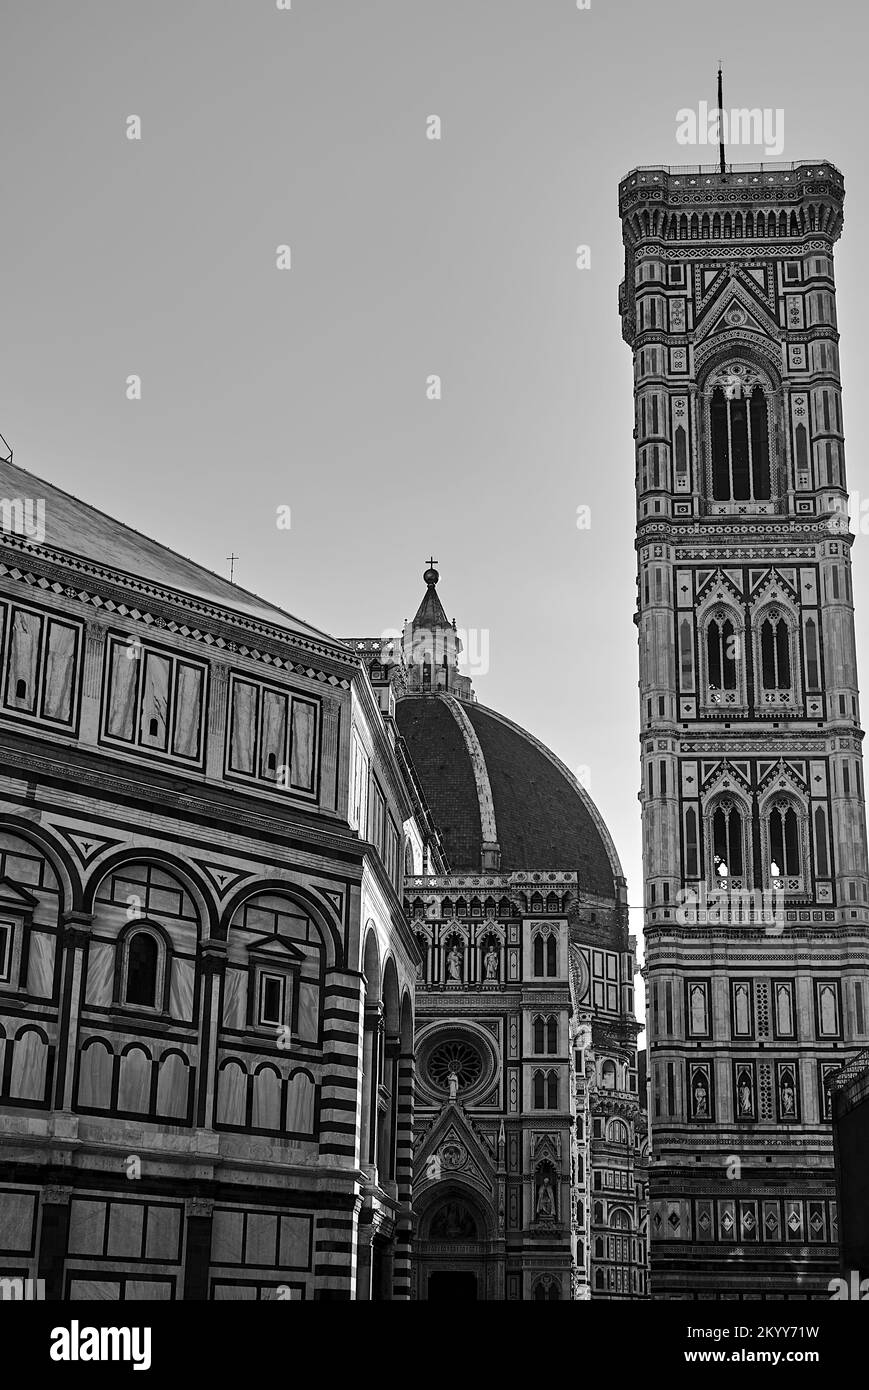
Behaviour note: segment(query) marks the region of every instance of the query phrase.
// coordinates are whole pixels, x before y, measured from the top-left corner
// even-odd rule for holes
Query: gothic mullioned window
[[[717,706],[744,707],[747,699],[744,662],[742,658],[744,649],[744,627],[739,612],[727,605],[719,604],[704,613],[700,620],[700,639],[702,675],[700,684],[701,701],[707,712],[714,712]]]
[[[737,687],[737,635],[733,621],[724,611],[714,613],[707,626],[707,667],[710,690],[727,691],[735,691]]]
[[[742,814],[734,802],[726,797],[717,804],[710,819],[711,859],[716,880],[725,882],[734,877],[741,878],[744,870],[744,831]]]
[[[770,865],[770,873],[773,878],[780,876],[799,875],[801,871],[800,826],[796,811],[791,803],[785,799],[773,803],[768,812],[768,826]]]
[[[533,1081],[533,1109],[558,1109],[558,1076],[556,1071],[543,1071],[539,1070],[534,1072]]]
[[[811,871],[809,828],[809,813],[798,795],[785,791],[774,793],[762,806],[760,819],[765,881],[777,889],[787,892],[802,892],[807,888]]]
[[[759,374],[746,362],[730,361],[717,368],[707,383],[711,499],[723,502],[767,502],[773,497],[773,470],[770,446],[770,410],[769,391]]]
[[[772,610],[761,624],[760,634],[762,686],[765,691],[787,690],[791,687],[790,633],[787,621],[779,610]]]
[[[796,711],[802,701],[801,690],[798,627],[796,619],[782,602],[764,606],[754,613],[752,624],[752,638],[755,679],[755,701],[758,706],[784,707]],[[806,638],[806,662],[812,664],[812,680],[817,685],[817,634],[813,622]]]
[[[557,1019],[553,1016],[543,1017],[538,1015],[533,1022],[534,1053],[556,1054],[558,1050],[558,1032]]]
[[[544,928],[535,932],[533,944],[533,974],[537,977],[555,977],[557,973],[557,932],[553,930],[548,931]]]

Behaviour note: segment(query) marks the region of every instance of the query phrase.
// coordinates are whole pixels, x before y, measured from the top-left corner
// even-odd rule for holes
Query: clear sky
[[[846,225],[837,260],[849,485],[869,501],[861,323],[867,318],[867,279],[858,274],[869,222],[865,95],[868,6],[803,0],[592,0],[587,12],[569,0],[297,0],[284,12],[271,0],[6,0],[3,8],[0,425],[19,463],[224,574],[234,551],[238,581],[335,635],[379,632],[414,614],[429,554],[439,560],[441,600],[460,627],[487,631],[490,670],[475,680],[478,697],[530,729],[573,768],[584,766],[629,878],[630,902],[641,902],[631,363],[616,311],[623,260],[616,185],[631,166],[710,159],[676,143],[676,110],[714,102],[716,61],[725,61],[725,106],[782,108],[785,159],[829,158],[846,173]],[[869,542],[861,535],[853,548],[861,671],[869,673]],[[142,400],[126,400],[126,378],[141,376]],[[442,400],[426,399],[428,375],[442,377]],[[576,245],[591,246],[591,269],[576,269]],[[277,246],[291,247],[291,270],[276,269]],[[426,139],[428,116],[442,119],[441,141]],[[141,118],[141,141],[126,139],[128,116]],[[292,529],[278,530],[275,509],[289,506]],[[578,506],[591,507],[591,528],[576,529]]]

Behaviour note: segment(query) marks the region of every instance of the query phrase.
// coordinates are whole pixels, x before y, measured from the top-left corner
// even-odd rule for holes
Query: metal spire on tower
[[[722,81],[722,67],[721,60],[719,60],[718,73],[718,88],[717,92],[718,114],[719,150],[720,160],[720,172],[722,176],[726,174],[724,133],[724,115]]]

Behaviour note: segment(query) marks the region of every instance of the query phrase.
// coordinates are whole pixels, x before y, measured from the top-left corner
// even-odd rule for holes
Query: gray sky
[[[490,673],[475,680],[478,697],[533,731],[570,765],[590,768],[590,790],[611,829],[628,876],[631,903],[641,902],[631,358],[620,336],[616,294],[623,267],[616,184],[635,164],[710,159],[676,144],[676,110],[714,100],[716,58],[725,60],[725,105],[783,108],[786,159],[828,157],[846,173],[846,229],[837,257],[849,485],[869,499],[859,330],[869,290],[857,270],[869,223],[865,99],[866,6],[838,1],[593,0],[585,13],[571,0],[294,0],[286,13],[271,0],[5,1],[3,10],[0,426],[21,464],[224,574],[235,550],[238,581],[335,635],[377,633],[415,612],[429,553],[439,559],[441,600],[460,626],[489,631]],[[861,535],[854,549],[858,637],[869,614],[869,542]],[[591,270],[575,269],[576,244],[591,245]],[[126,377],[142,376],[142,401],[125,399]],[[443,399],[426,400],[426,377],[441,375]],[[426,140],[426,117],[441,116],[443,140]],[[276,507],[292,507],[292,530],[277,530]],[[275,268],[278,245],[291,246],[292,270]],[[126,118],[141,117],[142,141],[126,139]],[[592,507],[591,529],[576,530],[577,506]]]

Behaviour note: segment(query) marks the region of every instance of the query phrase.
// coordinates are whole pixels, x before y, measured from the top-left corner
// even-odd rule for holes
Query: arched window
[[[533,1047],[535,1053],[543,1053],[545,1049],[545,1029],[544,1020],[539,1017],[534,1019],[533,1028]]]
[[[556,1072],[550,1071],[547,1075],[547,1107],[555,1110],[558,1106],[558,1077]]]
[[[714,500],[732,501],[766,500],[771,497],[771,479],[767,398],[759,381],[750,368],[741,363],[731,363],[717,371],[710,402],[711,453],[712,457],[712,495]]]
[[[743,837],[742,818],[739,811],[731,801],[725,799],[716,807],[712,819],[712,855],[717,879],[726,879],[731,876],[741,876],[743,872]]]
[[[535,936],[533,946],[533,974],[538,977],[553,977],[557,975],[557,935],[553,933],[545,934],[545,928]]]
[[[738,640],[735,625],[725,611],[718,611],[710,618],[707,629],[707,674],[710,691],[735,691],[737,687],[737,668]]]
[[[535,976],[540,977],[544,976],[544,942],[542,937],[539,935],[535,937],[533,949],[533,970]]]
[[[157,983],[159,960],[159,947],[156,938],[149,932],[139,931],[132,934],[128,943],[124,1000],[129,1004],[152,1007],[156,1007]]]
[[[610,1120],[607,1132],[607,1137],[609,1142],[617,1144],[628,1144],[628,1133],[627,1128],[624,1122],[618,1119]]]
[[[694,807],[688,807],[685,816],[685,868],[686,876],[690,878],[697,877],[700,871],[699,866],[698,840],[697,827],[697,815]]]
[[[550,935],[547,939],[546,944],[546,975],[553,978],[557,973],[557,939],[554,935]]]
[[[801,871],[799,821],[793,806],[787,801],[774,802],[769,812],[768,822],[769,832],[770,872],[773,877],[780,875],[799,875]]]
[[[761,646],[761,669],[763,689],[768,691],[779,690],[789,690],[791,686],[791,673],[789,639],[790,635],[787,621],[779,610],[772,610],[765,618],[761,626],[760,642]]]
[[[558,1026],[556,1017],[550,1017],[547,1022],[546,1027],[546,1051],[550,1054],[555,1054],[558,1050]]]
[[[546,1108],[545,1074],[539,1070],[534,1073],[533,1082],[533,1108],[537,1110]]]

